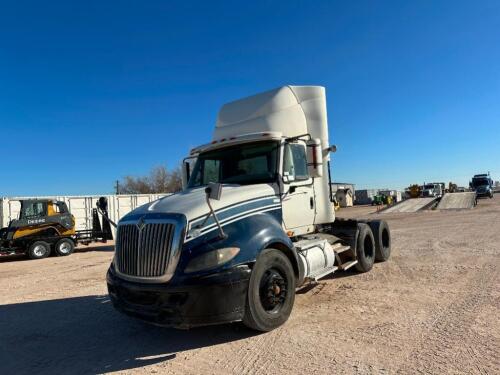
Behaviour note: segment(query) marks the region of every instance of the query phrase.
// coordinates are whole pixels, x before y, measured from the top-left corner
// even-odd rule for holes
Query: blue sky
[[[336,2],[332,1],[194,2],[141,1],[31,2],[3,2],[0,17],[0,132],[2,172],[0,176],[0,196],[110,193],[116,180],[128,174],[141,175],[160,163],[175,168],[191,146],[209,141],[218,108],[228,101],[286,84],[314,84],[326,86],[331,140],[339,147],[331,169],[334,180],[356,183],[358,187],[405,187],[412,183],[434,180],[466,184],[472,174],[491,171],[495,179],[500,178],[500,2],[438,1],[376,1]]]

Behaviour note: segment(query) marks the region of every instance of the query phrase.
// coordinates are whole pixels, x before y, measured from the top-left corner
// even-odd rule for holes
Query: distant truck
[[[477,197],[486,197],[493,198],[493,181],[489,174],[475,174],[469,184],[472,191],[476,192]]]
[[[445,191],[445,184],[443,183],[439,183],[433,182],[435,183],[427,183],[423,185],[422,192],[422,197],[436,197],[438,198],[443,196]]]
[[[142,206],[122,218],[118,224],[115,256],[107,274],[108,291],[114,307],[123,313],[157,325],[184,328],[202,325],[240,321],[257,331],[269,331],[285,323],[293,308],[296,288],[335,272],[353,267],[359,272],[369,272],[375,260],[384,261],[389,258],[391,242],[389,227],[384,220],[344,220],[335,218],[330,173],[330,154],[337,149],[329,143],[325,88],[315,86],[286,86],[224,105],[220,111],[211,141],[193,149],[183,165],[183,191]],[[195,160],[192,169],[188,159]]]

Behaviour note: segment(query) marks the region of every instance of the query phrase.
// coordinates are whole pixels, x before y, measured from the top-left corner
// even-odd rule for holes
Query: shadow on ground
[[[173,359],[181,352],[251,337],[254,333],[239,324],[207,327],[184,331],[151,326],[122,315],[115,311],[106,296],[87,296],[74,298],[15,304],[0,306],[0,374],[22,374],[27,373],[46,374],[69,373],[76,374],[99,373],[133,369]]]
[[[99,252],[114,252],[114,245],[91,245],[89,246],[81,245],[75,249],[76,253]],[[15,254],[17,255],[12,255],[0,257],[0,263],[4,263],[16,261],[25,261],[30,260],[27,255],[19,254]],[[54,252],[53,250],[51,256],[55,256]]]
[[[100,245],[96,246],[88,245],[90,246],[80,245],[75,250],[75,252],[81,253],[92,252],[113,252],[115,248],[114,245]]]

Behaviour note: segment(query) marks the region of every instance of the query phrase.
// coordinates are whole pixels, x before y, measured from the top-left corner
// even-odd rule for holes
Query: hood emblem
[[[146,224],[144,218],[145,217],[141,217],[137,223],[136,224],[136,225],[139,230],[139,231],[143,231],[142,230]]]

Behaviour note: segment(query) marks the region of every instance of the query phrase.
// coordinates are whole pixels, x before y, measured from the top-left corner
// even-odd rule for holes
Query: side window
[[[25,217],[36,217],[43,216],[44,214],[44,204],[41,202],[35,202],[30,204],[25,208],[22,216]]]
[[[309,179],[307,164],[307,160],[306,149],[304,145],[295,143],[285,144],[284,159],[284,172],[288,172],[290,176],[294,176],[296,180],[305,180]]]

